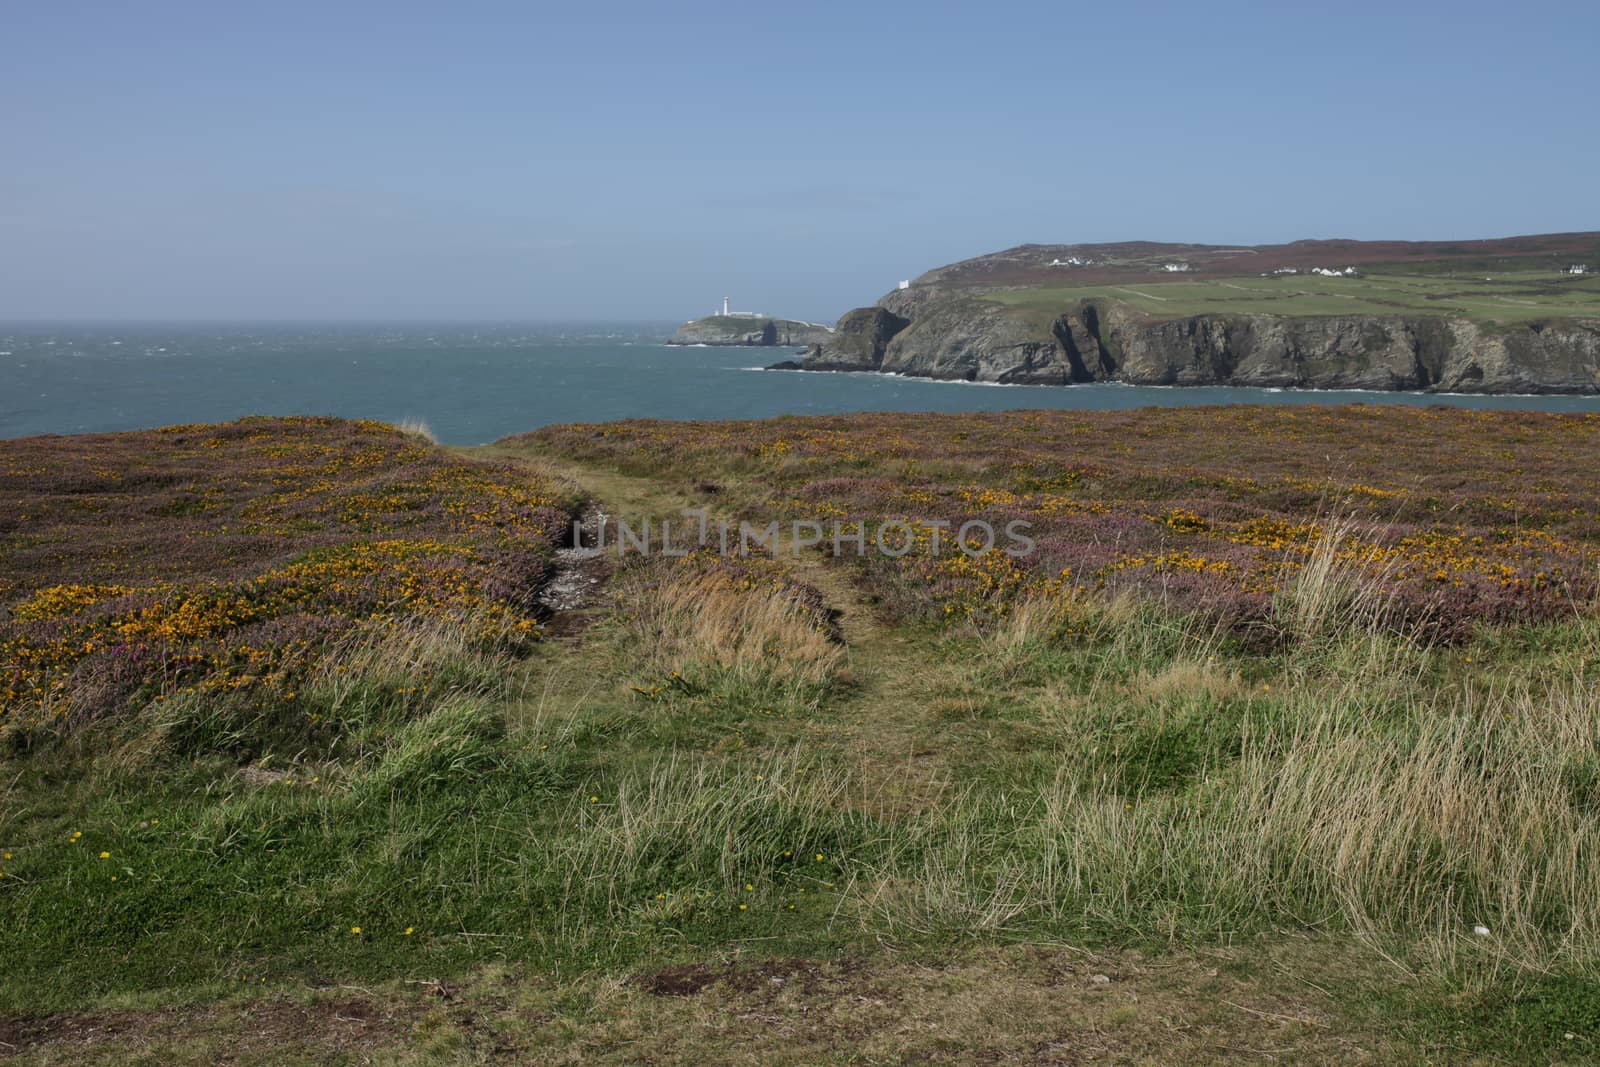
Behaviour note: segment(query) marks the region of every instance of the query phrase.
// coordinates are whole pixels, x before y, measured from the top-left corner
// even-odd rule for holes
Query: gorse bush
[[[421,619],[474,627],[479,643],[507,647],[537,639],[541,627],[530,610],[573,502],[516,467],[480,464],[447,456],[418,438],[379,424],[303,419],[250,419],[222,426],[175,427],[139,433],[0,442],[0,506],[8,513],[9,534],[0,553],[0,728],[18,744],[165,700],[281,717],[290,714],[326,649],[357,631],[405,631]]]
[[[1380,596],[1391,616],[1446,640],[1464,640],[1476,625],[1568,617],[1595,597],[1600,569],[1599,475],[1591,457],[1600,451],[1600,415],[1446,409],[1237,406],[1140,412],[1084,411],[828,416],[752,422],[633,422],[546,428],[512,442],[648,472],[738,482],[743,507],[759,515],[845,524],[907,522],[917,531],[914,551],[900,561],[869,558],[860,575],[897,617],[967,620],[1019,593],[1064,582],[1096,591],[1138,590],[1185,614],[1199,612],[1245,632],[1273,626],[1276,617],[1302,629],[1356,609],[1352,595]],[[934,550],[934,523],[951,530],[978,519],[1001,531],[1012,521],[1028,521],[1037,550],[1016,560],[998,551],[974,561],[957,552],[948,531]],[[1286,575],[1309,572],[1285,603],[1274,604]],[[1370,595],[1342,581],[1359,573]]]

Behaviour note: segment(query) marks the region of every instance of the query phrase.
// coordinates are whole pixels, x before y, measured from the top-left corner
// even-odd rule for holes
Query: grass
[[[1368,315],[1442,315],[1506,324],[1553,318],[1600,318],[1600,275],[1570,276],[1553,271],[1511,271],[1489,275],[1451,276],[1375,272],[1353,277],[1328,277],[1306,274],[1262,277],[1257,275],[1188,281],[1155,279],[1118,285],[1039,287],[987,290],[982,297],[1019,308],[1058,313],[1085,300],[1106,300],[1129,304],[1158,319],[1210,314],[1253,314],[1307,316]]]
[[[812,553],[730,561],[704,555],[616,564],[587,629],[516,646],[480,639],[481,617],[450,613],[374,619],[328,638],[297,682],[301,713],[340,727],[226,740],[252,704],[189,692],[142,700],[50,733],[6,757],[0,799],[0,1036],[24,1061],[471,1062],[503,1055],[538,1062],[959,1062],[1073,1057],[1209,1062],[1247,1055],[1309,1062],[1592,1061],[1600,1031],[1596,804],[1600,804],[1600,624],[1587,603],[1445,631],[1393,610],[1392,573],[1345,550],[1366,522],[1306,489],[1276,496],[1323,443],[1294,437],[1284,422],[1271,460],[1251,460],[1260,495],[1323,532],[1271,575],[1252,628],[1158,583],[926,581],[924,557],[882,571]],[[1218,522],[1183,498],[1191,473],[1169,463],[1160,482],[1044,456],[1056,426],[994,438],[983,415],[929,428],[925,454],[890,421],[752,423],[734,431],[748,451],[715,449],[699,424],[632,424],[603,439],[558,430],[482,453],[484,460],[622,516],[669,515],[688,502],[743,515],[795,498],[863,502],[827,465],[887,464],[907,487],[946,485],[945,500],[982,502],[986,473],[1114,503],[1138,484],[1141,519],[1173,537],[1206,537]],[[1411,446],[1427,452],[1458,429],[1537,485],[1555,479],[1584,422],[1512,418],[1491,428],[1462,416]],[[1481,472],[1459,457],[1444,485],[1383,483],[1372,468],[1349,471],[1353,484],[1436,497],[1449,515],[1473,514]],[[1588,470],[1519,499],[1524,523],[1547,529]],[[1119,416],[1207,464],[1166,414]],[[1043,452],[977,463],[985,448],[1040,438]],[[1410,504],[1379,496],[1402,523]]]

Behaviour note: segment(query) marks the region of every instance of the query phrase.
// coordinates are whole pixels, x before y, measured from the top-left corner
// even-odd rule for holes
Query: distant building
[[[911,284],[910,280],[901,280],[898,284],[898,290],[904,290],[909,289]]]
[[[1588,264],[1572,264],[1564,269],[1564,273],[1572,275],[1581,275],[1591,273],[1592,269]]]
[[[1162,269],[1166,272],[1188,272],[1192,269],[1190,265],[1186,263],[1175,262],[1164,264]]]
[[[1047,264],[1047,266],[1069,266],[1073,267],[1093,265],[1093,261],[1089,259],[1077,256],[1071,256],[1063,260],[1059,258],[1054,259]]]
[[[730,298],[725,295],[720,312],[714,312],[713,315],[719,315],[723,317],[758,318],[762,318],[766,317],[764,313],[758,312],[736,311],[730,310]]]

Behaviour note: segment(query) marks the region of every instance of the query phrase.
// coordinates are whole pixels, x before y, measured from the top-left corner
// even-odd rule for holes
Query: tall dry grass
[[[1384,581],[1394,575],[1394,564],[1368,562],[1348,550],[1357,537],[1358,525],[1352,517],[1335,512],[1321,524],[1322,536],[1313,544],[1309,558],[1280,584],[1273,600],[1273,616],[1285,631],[1300,641],[1322,640],[1355,629],[1371,631],[1382,628],[1391,617],[1392,596],[1385,590]]]
[[[425,420],[415,417],[406,417],[393,424],[396,429],[403,434],[421,439],[429,444],[435,445],[439,443],[437,437]]]
[[[458,618],[412,618],[403,625],[359,629],[321,658],[307,687],[307,699],[328,719],[350,727],[411,719],[451,697],[511,696],[507,688],[522,679],[509,658],[495,649],[509,643],[509,637],[496,638],[497,629],[511,630],[504,620],[491,617],[470,616]]]
[[[780,584],[754,584],[714,571],[674,574],[656,580],[636,582],[623,593],[626,609],[621,617],[619,638],[630,655],[640,659],[648,673],[717,682],[820,691],[836,678],[845,656],[844,647],[833,638],[815,609],[801,601],[792,590]]]
[[[1470,961],[1536,971],[1600,964],[1600,685],[1582,674],[1538,682],[1417,692],[1398,709],[1368,698],[1360,679],[1343,686],[1304,685],[1274,696],[1273,714],[1243,729],[1236,758],[1213,760],[1187,788],[1130,794],[1105,787],[1088,765],[1064,760],[1053,780],[1031,789],[994,774],[898,830],[921,846],[890,851],[896,858],[857,880],[854,905],[869,923],[911,931],[1085,927],[1121,929],[1138,936],[1229,935],[1283,925],[1342,931],[1400,947],[1419,965],[1448,968]],[[1111,746],[1122,721],[1113,715],[1104,735],[1086,718],[1079,750]]]

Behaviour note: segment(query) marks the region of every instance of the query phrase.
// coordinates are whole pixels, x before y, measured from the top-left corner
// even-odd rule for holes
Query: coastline
[[[1147,384],[1112,380],[1063,384],[981,381],[956,378],[939,378],[893,371],[853,370],[825,368],[810,369],[803,367],[761,366],[740,369],[777,373],[869,377],[942,385],[1051,390],[1116,389],[1185,392],[1208,389],[1258,392],[1272,394],[1359,394],[1377,397],[1448,397],[1470,399],[1594,399],[1600,407],[1600,387],[1584,391],[1550,391],[1537,393],[1436,391],[1407,389],[1383,390],[1304,386],[1263,386],[1216,383],[1186,384]]]

